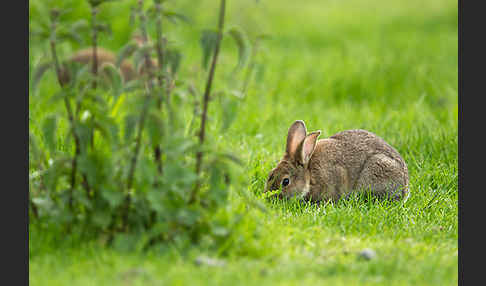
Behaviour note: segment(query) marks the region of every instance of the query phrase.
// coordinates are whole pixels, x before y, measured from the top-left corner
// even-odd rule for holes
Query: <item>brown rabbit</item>
[[[145,65],[140,66],[142,67],[137,72],[130,62],[126,60],[123,60],[120,65],[120,70],[124,81],[127,82],[135,79],[139,75],[143,75],[145,72]],[[82,49],[76,52],[70,57],[68,61],[76,62],[84,64],[91,64],[93,61],[94,55],[92,46],[84,49]],[[116,57],[115,53],[106,49],[97,46],[97,51],[98,69],[102,68],[105,64],[116,64]],[[132,34],[132,40],[136,43],[138,47],[144,47],[144,42],[141,35],[137,34]],[[159,62],[155,59],[151,59],[153,68],[156,68]],[[148,40],[148,44],[152,43],[150,38],[146,40]]]
[[[372,194],[382,197],[389,197],[395,200],[406,199],[409,194],[408,185],[409,181],[407,165],[398,152],[381,138],[367,130],[349,130],[340,132],[326,139],[317,140],[322,131],[315,131],[308,134],[304,122],[299,120],[293,123],[289,129],[288,134],[285,154],[276,167],[270,172],[265,187],[265,191],[281,189],[280,197],[290,197],[295,196],[313,201],[321,201],[336,200],[353,192],[370,190]]]
[[[89,47],[88,48],[82,49],[74,53],[69,59],[69,61],[76,62],[84,64],[91,64],[93,60],[94,56],[93,52],[93,48]],[[98,69],[102,68],[104,64],[115,64],[116,60],[116,57],[114,53],[110,51],[103,48],[97,47]],[[128,61],[124,60],[120,66],[120,70],[124,81],[126,82],[135,79],[135,72],[132,66]]]
[[[120,66],[120,70],[124,81],[126,82],[130,81],[134,79],[139,75],[143,75],[145,72],[145,66],[141,67],[140,71],[136,72],[135,69],[129,61],[123,60]],[[91,64],[94,58],[93,49],[89,47],[78,51],[72,55],[69,59],[69,61],[76,62],[84,64]],[[116,55],[112,52],[108,50],[98,47],[97,49],[98,69],[102,68],[105,64],[116,64]],[[152,58],[152,65],[155,69],[157,66],[157,60]]]

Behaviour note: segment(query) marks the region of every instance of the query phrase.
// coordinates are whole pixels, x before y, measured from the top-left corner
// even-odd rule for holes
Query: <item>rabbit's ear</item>
[[[290,127],[288,131],[286,150],[286,155],[287,155],[293,158],[296,154],[296,152],[299,146],[305,138],[306,136],[306,127],[304,122],[300,120],[296,120]]]
[[[298,156],[295,158],[306,167],[315,149],[317,142],[318,137],[320,136],[321,132],[320,130],[309,133],[307,136],[306,136],[302,143],[299,147],[300,158],[297,158]]]

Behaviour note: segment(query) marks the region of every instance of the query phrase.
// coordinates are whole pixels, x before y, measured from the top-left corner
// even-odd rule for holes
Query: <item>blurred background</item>
[[[452,117],[457,116],[457,68],[458,64],[457,19],[457,1],[380,1],[338,0],[312,1],[261,0],[257,1],[227,1],[226,27],[236,26],[245,31],[251,44],[255,44],[257,38],[264,35],[254,59],[257,64],[255,82],[248,90],[248,101],[259,103],[250,108],[261,121],[284,117],[318,119],[313,114],[326,114],[326,121],[343,121],[333,118],[343,114],[335,111],[358,106],[361,112],[367,112],[367,106],[373,106],[373,112],[386,109],[386,118],[397,112],[404,112],[409,107],[418,102],[436,111],[434,118],[443,121],[452,111]],[[164,29],[173,45],[183,50],[184,55],[181,65],[181,77],[195,74],[200,68],[202,56],[199,40],[202,30],[216,27],[218,1],[166,1],[166,8],[185,14],[192,22],[188,24],[166,22]],[[98,18],[110,25],[111,35],[100,35],[100,46],[116,51],[125,44],[136,31],[134,25],[130,25],[130,9],[135,1],[116,1],[103,5]],[[47,9],[55,5],[69,9],[62,20],[67,22],[90,18],[88,1],[46,1],[32,0],[30,4],[30,27],[46,21]],[[231,73],[237,61],[237,46],[227,36],[223,41],[222,51],[215,84],[222,83],[219,79],[244,81],[244,73],[236,74]],[[29,71],[48,55],[48,44],[32,38],[29,42]],[[60,45],[60,57],[67,56],[77,49],[90,45],[90,34],[80,34],[84,44],[68,43]],[[53,76],[42,83],[40,97],[51,90]],[[32,114],[36,113],[36,106],[30,106]]]

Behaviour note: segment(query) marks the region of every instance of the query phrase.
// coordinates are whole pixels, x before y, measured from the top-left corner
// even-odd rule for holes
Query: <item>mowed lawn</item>
[[[458,32],[457,1],[398,1],[360,0],[330,1],[311,0],[303,1],[278,0],[228,1],[227,26],[238,25],[252,35],[263,33],[271,35],[263,43],[258,59],[264,66],[260,77],[249,86],[246,98],[240,102],[236,119],[227,134],[219,134],[219,123],[214,116],[209,135],[224,148],[237,154],[244,162],[226,211],[245,214],[233,231],[227,245],[214,250],[207,241],[198,246],[176,243],[146,253],[105,248],[99,241],[84,242],[67,238],[62,233],[42,231],[30,224],[29,279],[31,285],[329,285],[454,285],[458,282]],[[408,201],[395,203],[352,200],[318,206],[294,203],[268,202],[260,197],[268,173],[283,154],[288,126],[296,119],[304,120],[309,131],[322,130],[321,139],[345,129],[366,129],[382,137],[400,152],[408,164],[411,194]],[[169,33],[184,49],[182,76],[191,74],[191,66],[200,65],[201,57],[198,39],[201,28],[215,27],[218,1],[168,1],[170,6],[184,12],[194,19],[194,26],[167,26]],[[62,106],[51,105],[48,99],[58,88],[52,74],[43,79],[38,94],[29,94],[30,131],[40,133],[40,121],[52,112],[62,111]],[[102,12],[112,18],[113,37],[101,40],[104,46],[117,50],[128,38],[132,29],[128,24],[129,4],[111,4],[112,10]],[[236,64],[236,48],[229,40],[224,42],[220,65],[216,72],[216,87],[221,87]],[[42,56],[45,44],[30,40],[30,64],[35,65]],[[217,257],[222,263],[198,265],[195,260],[199,256]],[[88,15],[86,4],[79,0],[79,7],[73,6],[73,16]],[[377,254],[372,260],[360,259],[357,253],[368,248]],[[266,206],[266,211],[248,204],[250,198]],[[68,54],[70,47],[63,46],[64,52]]]

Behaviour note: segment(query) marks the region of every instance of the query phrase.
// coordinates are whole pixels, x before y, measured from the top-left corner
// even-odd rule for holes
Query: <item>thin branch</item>
[[[68,204],[70,209],[72,210],[73,204],[73,191],[75,187],[76,183],[77,161],[77,157],[80,153],[79,146],[80,142],[74,127],[74,118],[70,102],[66,96],[64,96],[64,101],[68,117],[72,130],[73,136],[75,143],[75,154],[72,161],[71,176],[70,184],[71,184],[69,200]],[[65,84],[69,81],[67,71],[61,69],[56,49],[56,37],[57,15],[54,10],[51,15],[52,19],[52,24],[51,29],[52,33],[50,41],[51,54],[53,58],[58,81],[60,85],[63,90],[65,89]]]
[[[156,49],[158,61],[158,72],[157,76],[160,89],[161,93],[164,89],[165,81],[165,77],[163,72],[164,62],[164,51],[162,33],[162,18],[161,14],[162,10],[160,2],[156,2],[155,6],[156,10],[156,16],[157,14],[156,21]],[[155,147],[154,152],[158,170],[159,174],[163,174],[163,168],[162,157],[163,153],[162,149],[160,145]],[[162,107],[162,100],[159,95],[158,99],[158,107],[161,111]],[[169,107],[169,102],[168,93],[166,93],[166,103]]]
[[[129,172],[128,177],[127,186],[128,192],[132,188],[133,180],[136,167],[137,163],[138,155],[140,151],[142,135],[148,111],[150,105],[150,101],[152,97],[152,93],[154,89],[153,84],[153,80],[154,78],[152,68],[152,62],[148,50],[145,50],[144,59],[145,57],[145,65],[147,70],[148,80],[148,92],[146,96],[140,117],[139,122],[139,126],[138,133],[136,138],[136,142],[135,151],[131,160]],[[146,18],[143,12],[143,0],[138,1],[140,15],[142,36],[142,40],[144,45],[146,45],[148,41],[146,26]],[[131,202],[130,194],[127,192],[125,199],[122,215],[122,226],[125,230],[128,226],[128,215],[129,209]]]
[[[97,7],[92,7],[91,10],[92,18],[91,23],[92,21],[92,47],[93,51],[92,68],[92,72],[94,77],[93,84],[93,89],[96,89],[97,85],[98,73],[98,63],[97,44],[98,30],[97,25],[96,18],[98,11]]]
[[[64,102],[73,136],[75,145],[75,154],[72,160],[72,164],[70,178],[70,191],[68,204],[71,211],[73,207],[73,193],[76,183],[77,164],[77,160],[80,154],[80,140],[78,134],[76,133],[74,116],[70,102],[66,95],[64,97]],[[54,65],[57,77],[58,82],[64,92],[66,91],[65,87],[69,80],[69,73],[64,69],[62,69],[59,60],[57,53],[56,44],[56,33],[58,14],[58,10],[52,10],[51,13],[51,22],[52,20],[51,29],[52,32],[50,40],[50,45],[51,55],[54,61]],[[86,175],[82,174],[84,182],[83,186],[85,187],[87,193],[89,194],[90,187],[89,186]]]
[[[201,123],[199,135],[199,144],[202,149],[203,143],[204,145],[205,136],[208,105],[210,97],[210,93],[213,79],[215,71],[217,61],[220,49],[220,43],[222,39],[224,26],[225,5],[226,1],[225,0],[221,0],[220,5],[218,29],[218,36],[209,74],[208,77],[204,94],[203,103],[203,108],[201,116]],[[196,175],[199,176],[201,171],[201,167],[203,158],[203,153],[201,149],[196,154]],[[193,203],[196,201],[198,192],[200,187],[200,180],[198,177],[195,187],[192,192],[189,203]]]
[[[164,61],[164,51],[162,33],[162,15],[161,17],[162,10],[161,5],[158,1],[155,5],[156,13],[156,48],[158,63],[158,72],[157,76],[160,88],[163,89],[164,85],[165,78],[163,73]],[[161,108],[161,101],[159,98],[158,101],[159,108]]]

